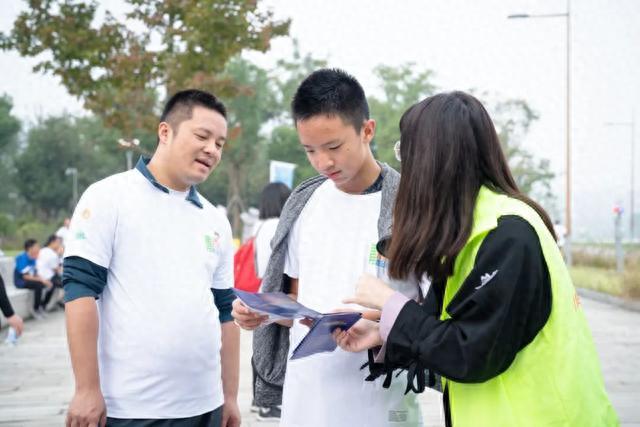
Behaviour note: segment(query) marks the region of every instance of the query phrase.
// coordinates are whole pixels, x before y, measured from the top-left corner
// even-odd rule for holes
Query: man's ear
[[[171,126],[166,122],[160,122],[158,126],[158,130],[157,132],[159,144],[166,144],[170,137],[172,132]]]
[[[372,141],[375,135],[376,125],[376,123],[374,119],[369,119],[365,121],[364,120],[361,132],[364,138],[364,142],[368,144]]]

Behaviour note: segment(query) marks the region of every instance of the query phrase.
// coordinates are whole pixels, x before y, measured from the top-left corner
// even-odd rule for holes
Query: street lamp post
[[[635,114],[632,110],[631,121],[627,122],[606,122],[604,126],[622,126],[629,127],[631,134],[630,149],[631,153],[630,162],[630,210],[629,214],[630,220],[630,238],[632,243],[635,238],[635,226],[634,222],[635,210],[634,208],[635,176]]]
[[[125,149],[126,163],[127,170],[131,170],[133,166],[132,163],[133,149],[139,149],[140,141],[136,138],[129,141],[121,138],[118,140],[118,144]]]
[[[566,232],[564,249],[566,264],[572,265],[571,241],[572,231],[571,189],[571,23],[570,0],[566,1],[566,13],[538,14],[513,14],[508,16],[508,19],[548,18],[562,17],[566,19],[566,159],[565,172],[566,178],[565,191],[565,220]]]
[[[73,207],[77,206],[78,196],[78,190],[77,175],[78,173],[77,168],[73,167],[68,167],[65,171],[65,175],[67,176],[71,175],[72,177],[72,181]]]

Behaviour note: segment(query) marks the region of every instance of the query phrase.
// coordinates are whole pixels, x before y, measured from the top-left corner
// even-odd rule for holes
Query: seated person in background
[[[62,240],[59,236],[51,235],[46,241],[44,246],[39,252],[36,262],[36,271],[38,276],[43,279],[50,281],[53,285],[51,291],[54,295],[58,289],[58,295],[54,298],[50,298],[49,305],[45,307],[48,311],[61,300],[62,288],[62,282],[61,278],[62,272],[60,248],[62,248]]]
[[[33,306],[30,312],[33,317],[38,320],[46,316],[44,310],[44,308],[50,299],[54,288],[52,282],[37,275],[36,272],[36,261],[41,248],[35,239],[27,239],[24,244],[25,251],[15,257],[14,282],[16,288],[23,289],[30,289],[34,291],[34,301]],[[41,297],[44,289],[48,289],[44,299]]]

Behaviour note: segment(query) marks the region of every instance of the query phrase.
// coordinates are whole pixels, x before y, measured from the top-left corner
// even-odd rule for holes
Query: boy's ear
[[[368,144],[372,141],[375,135],[376,126],[376,122],[372,119],[369,119],[364,121],[361,131],[364,138],[364,141]]]

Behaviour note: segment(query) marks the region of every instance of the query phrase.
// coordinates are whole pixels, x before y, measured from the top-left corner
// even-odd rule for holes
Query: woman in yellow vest
[[[348,331],[334,334],[341,348],[350,352],[383,346],[375,358],[370,357],[370,379],[387,374],[386,386],[396,371],[407,370],[407,391],[421,392],[434,378],[425,371],[441,374],[447,426],[459,427],[571,426],[582,427],[618,426],[617,418],[605,391],[597,355],[579,300],[555,240],[552,223],[543,209],[520,191],[510,171],[492,121],[479,101],[466,93],[456,92],[434,95],[412,106],[403,116],[400,123],[401,138],[398,149],[402,175],[395,207],[392,237],[380,249],[389,260],[388,277],[399,280],[431,280],[431,285],[422,305],[407,299],[373,276],[364,276],[358,281],[356,295],[344,301],[382,310],[380,323],[362,320]]]

